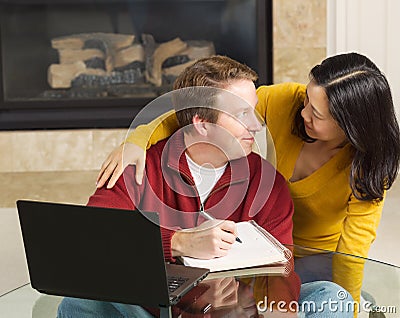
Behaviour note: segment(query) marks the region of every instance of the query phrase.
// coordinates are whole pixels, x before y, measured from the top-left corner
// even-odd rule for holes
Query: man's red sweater
[[[88,205],[146,211],[157,211],[160,215],[160,222],[163,228],[162,233],[164,254],[167,261],[173,261],[171,249],[171,237],[177,229],[194,227],[203,221],[198,212],[202,206],[184,154],[185,148],[182,134],[176,134],[171,138],[159,142],[148,150],[145,169],[145,173],[142,185],[137,185],[135,181],[135,166],[128,166],[112,189],[100,188],[90,197]],[[246,157],[231,161],[204,203],[204,210],[218,219],[228,219],[236,222],[253,220],[269,232],[283,244],[292,244],[292,226],[293,205],[288,188],[284,179],[268,162],[254,152]]]
[[[135,166],[128,166],[113,188],[108,189],[104,187],[99,189],[90,197],[88,205],[146,211],[155,211],[159,213],[165,260],[173,262],[171,247],[171,238],[176,229],[194,227],[203,221],[198,212],[202,206],[186,160],[183,135],[175,134],[174,136],[160,142],[150,148],[147,153],[145,172],[142,185],[137,185],[135,181]],[[256,154],[252,153],[246,157],[230,161],[224,173],[218,181],[204,203],[204,210],[218,219],[228,219],[236,222],[253,220],[269,232],[283,244],[293,244],[292,235],[292,225],[293,205],[288,188],[284,179],[269,163]],[[258,296],[268,295],[268,298],[288,301],[298,300],[300,289],[300,280],[295,272],[291,271],[287,276],[277,276],[265,277],[266,283],[262,291],[255,292]],[[158,317],[158,310],[147,309]]]

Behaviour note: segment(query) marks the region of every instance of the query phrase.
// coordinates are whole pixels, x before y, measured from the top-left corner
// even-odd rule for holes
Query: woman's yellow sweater
[[[325,164],[311,175],[295,182],[289,181],[293,173],[296,162],[304,142],[298,137],[291,133],[293,117],[297,108],[303,101],[305,97],[305,85],[294,83],[284,83],[275,85],[258,87],[257,93],[259,100],[257,110],[267,124],[274,143],[276,154],[276,168],[286,179],[291,193],[295,208],[293,237],[294,243],[299,245],[367,257],[370,246],[375,237],[382,211],[383,203],[378,204],[371,202],[360,201],[353,196],[349,183],[349,178],[351,158],[351,146],[347,145],[343,148]],[[355,299],[359,300],[363,274],[363,259],[334,256],[333,261],[333,277],[334,281],[349,291]],[[139,126],[126,140],[140,145],[144,148],[172,134],[178,127],[174,113],[170,112],[146,126]]]

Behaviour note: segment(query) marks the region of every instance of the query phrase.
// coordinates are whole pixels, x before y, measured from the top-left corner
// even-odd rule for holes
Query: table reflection
[[[249,275],[240,275],[240,271],[228,272],[219,277],[215,278],[211,275],[188,293],[172,311],[174,317],[271,317],[271,308],[274,315],[279,314],[284,317],[298,316],[294,309],[299,309],[289,304],[294,304],[298,306],[300,283],[296,271],[292,270],[283,274],[273,273],[253,273]],[[364,267],[364,274],[362,286],[362,294],[364,298],[364,304],[369,302],[370,306],[360,306],[358,317],[398,317],[400,310],[400,268],[392,265],[369,259],[295,246],[295,252],[304,258],[310,260],[305,267],[311,270],[319,269],[322,273],[326,268],[323,261],[316,261],[323,258],[327,263],[335,257],[347,258],[352,261],[362,262]],[[0,297],[0,316],[10,318],[39,318],[56,317],[57,307],[64,297],[39,294],[28,284]],[[283,302],[284,306],[278,308],[279,301]]]

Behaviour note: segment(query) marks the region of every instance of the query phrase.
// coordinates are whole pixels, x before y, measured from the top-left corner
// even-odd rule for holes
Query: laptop
[[[96,207],[35,201],[19,200],[17,206],[30,278],[32,287],[42,293],[54,295],[65,296],[164,308],[175,304],[190,290],[206,277],[209,271],[208,269],[190,267],[165,263],[162,245],[158,213]]]

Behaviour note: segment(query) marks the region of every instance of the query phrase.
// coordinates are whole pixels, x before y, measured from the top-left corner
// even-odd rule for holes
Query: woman
[[[295,206],[293,235],[295,244],[367,257],[370,246],[376,235],[376,230],[380,219],[386,191],[391,187],[397,175],[400,158],[400,135],[389,85],[385,77],[375,64],[366,57],[355,52],[329,57],[310,71],[310,83],[306,86],[300,84],[290,83],[259,87],[257,93],[259,101],[257,109],[267,124],[276,148],[276,168],[287,180]],[[126,145],[122,145],[113,152],[104,163],[98,178],[98,188],[114,173],[107,187],[111,188],[127,163],[136,163],[141,174],[144,159],[143,149],[131,143],[139,144],[144,148],[151,134],[150,145],[166,137],[177,128],[174,115],[168,115],[160,126],[157,120],[145,127],[139,127],[128,139]],[[333,280],[350,292],[355,300],[359,300],[363,268],[362,259],[352,261],[335,256],[332,260]],[[125,160],[122,164],[122,152]],[[142,179],[140,173],[136,179]]]

